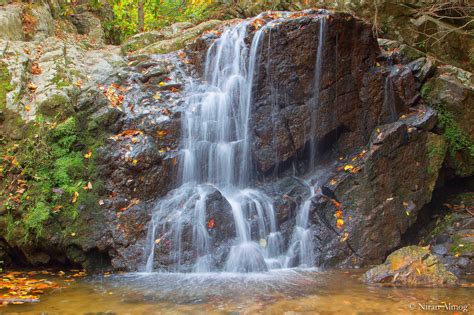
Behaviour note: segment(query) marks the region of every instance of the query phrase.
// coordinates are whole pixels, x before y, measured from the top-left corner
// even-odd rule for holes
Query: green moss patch
[[[5,63],[1,62],[0,63],[0,111],[4,110],[6,107],[6,101],[7,93],[8,93],[14,89],[11,85],[11,76]]]
[[[96,182],[95,150],[103,144],[104,137],[87,132],[79,118],[73,116],[62,121],[48,122],[41,117],[27,126],[28,134],[24,139],[10,143],[0,150],[2,155],[0,184],[3,191],[1,198],[3,202],[2,208],[6,211],[8,220],[7,237],[14,237],[16,242],[25,243],[42,237],[46,231],[52,236],[67,237],[75,227],[79,211],[79,205],[87,204],[89,211],[93,211],[97,205],[102,185]]]

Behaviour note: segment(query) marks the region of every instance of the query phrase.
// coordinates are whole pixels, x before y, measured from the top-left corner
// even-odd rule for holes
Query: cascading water
[[[229,28],[209,47],[206,58],[203,84],[189,84],[187,91],[190,95],[182,119],[183,134],[181,167],[182,185],[156,204],[149,227],[145,252],[147,259],[145,271],[150,272],[154,270],[157,251],[165,251],[169,255],[166,265],[171,266],[178,272],[208,272],[215,271],[244,272],[258,272],[290,266],[283,247],[283,237],[279,231],[271,198],[260,191],[252,188],[252,165],[250,149],[250,131],[249,124],[252,105],[253,83],[256,78],[263,40],[268,29],[276,19],[255,31],[250,47],[245,41],[254,21],[245,21]],[[209,232],[215,223],[208,218],[208,200],[217,192],[231,205],[235,237],[219,249],[214,248],[216,242]],[[311,249],[307,243],[311,241],[308,225],[308,212],[311,204],[309,198],[301,208],[297,220],[296,231],[289,249],[292,255],[296,252],[296,243],[300,244],[300,265],[312,266]],[[322,53],[318,46],[318,57]]]
[[[323,60],[323,54],[324,44],[326,29],[326,21],[325,17],[320,19],[318,42],[316,57],[315,69],[314,78],[314,93],[313,98],[311,115],[310,136],[310,153],[309,168],[310,170],[314,169],[315,164],[316,152],[316,133],[317,111],[320,104],[320,95],[321,80]]]
[[[288,249],[284,266],[289,267],[296,265],[303,267],[311,267],[314,265],[313,244],[312,232],[309,226],[309,213],[311,206],[312,199],[315,195],[314,186],[305,180],[305,184],[309,190],[309,195],[299,207],[296,219],[296,225],[291,238]],[[314,77],[314,92],[312,106],[311,123],[310,128],[311,132],[310,139],[310,149],[309,170],[314,170],[316,153],[316,123],[317,119],[316,115],[318,107],[320,104],[320,90],[323,59],[323,53],[326,28],[326,18],[324,17],[319,19],[320,23]]]

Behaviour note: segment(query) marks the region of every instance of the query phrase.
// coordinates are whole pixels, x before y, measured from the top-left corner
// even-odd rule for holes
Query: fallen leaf
[[[42,69],[39,67],[38,63],[34,62],[32,65],[32,68],[31,73],[35,75],[38,75],[42,73]]]
[[[91,190],[92,189],[92,185],[90,181],[82,188],[85,190]]]
[[[37,85],[34,85],[36,84],[30,82],[28,85],[28,89],[32,92],[35,92],[37,89]]]
[[[56,213],[60,211],[63,207],[62,205],[59,205],[55,206],[52,210],[53,213]]]
[[[72,200],[71,201],[72,203],[76,203],[78,198],[79,194],[76,190],[73,194]]]
[[[212,217],[208,222],[207,226],[208,226],[209,229],[211,229],[215,227],[215,221]]]
[[[88,151],[85,155],[84,153],[84,158],[89,159],[91,158],[92,154],[92,153],[91,149],[88,149]]]
[[[345,170],[343,171],[349,171],[353,169],[355,167],[353,165],[349,164],[347,165],[345,165],[343,169]]]

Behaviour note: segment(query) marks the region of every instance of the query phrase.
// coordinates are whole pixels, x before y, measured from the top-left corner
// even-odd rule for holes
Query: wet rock
[[[336,203],[328,201],[325,197],[314,203],[311,212],[311,218],[315,232],[315,254],[317,261],[324,266],[346,266],[378,263],[385,253],[399,246],[402,234],[415,222],[418,211],[430,200],[446,150],[445,142],[441,136],[425,131],[409,131],[404,123],[397,122],[375,128],[370,146],[352,160],[349,156],[347,164],[341,164],[340,169],[350,163],[350,170],[337,175],[326,185],[332,189]],[[342,211],[343,225],[338,227],[335,215],[338,210]]]
[[[438,255],[444,256],[443,255],[447,254],[448,250],[448,248],[444,245],[441,244],[433,246],[432,251],[434,253]]]
[[[418,82],[423,83],[428,79],[434,74],[436,70],[436,66],[431,58],[427,58],[423,57],[413,61],[409,64],[406,66],[410,67],[410,68]]]
[[[390,254],[384,264],[378,266],[366,272],[363,277],[365,282],[371,284],[378,284],[394,286],[423,287],[427,287],[452,286],[458,283],[457,277],[446,269],[440,261],[426,249],[418,246],[409,246],[400,249]]]
[[[409,114],[401,118],[402,121],[411,126],[415,128],[420,129],[427,131],[431,131],[435,128],[437,121],[437,115],[436,111],[432,108],[424,105],[419,105],[412,110]]]
[[[327,19],[322,55],[321,83],[319,105],[314,110],[317,121],[313,136],[309,130],[310,126],[311,109],[314,103],[314,77],[316,62],[316,54],[319,40],[320,16],[311,15],[286,20],[276,25],[267,36],[272,40],[262,40],[262,53],[256,77],[258,78],[254,87],[255,111],[252,121],[255,137],[253,148],[253,153],[259,170],[265,174],[278,164],[282,164],[296,157],[298,152],[304,149],[311,136],[316,137],[315,141],[327,147],[326,138],[332,138],[332,134],[338,135],[329,145],[337,145],[342,149],[348,151],[366,142],[365,130],[373,128],[376,119],[368,119],[361,116],[365,106],[370,106],[373,113],[379,113],[383,104],[383,94],[378,98],[371,98],[372,104],[364,103],[360,96],[365,88],[377,85],[376,81],[365,84],[364,78],[375,64],[375,60],[379,50],[376,41],[365,24],[346,15],[335,15]],[[371,81],[383,80],[383,75],[371,77]],[[348,35],[343,41],[339,35],[343,33]],[[338,48],[336,53],[335,46],[338,40]],[[341,62],[341,60],[351,60],[351,62]],[[335,120],[335,112],[340,113]],[[302,49],[307,53],[301,54]]]

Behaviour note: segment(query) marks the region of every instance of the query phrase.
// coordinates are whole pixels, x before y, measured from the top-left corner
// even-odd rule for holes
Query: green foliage
[[[144,26],[146,31],[157,29],[167,26],[176,22],[181,22],[188,21],[196,23],[207,19],[212,12],[213,6],[211,1],[186,1],[164,0],[146,0],[144,3]],[[112,5],[115,17],[113,25],[108,28],[114,27],[120,30],[122,39],[128,38],[138,32],[138,10],[137,1],[131,0],[112,0]]]
[[[471,243],[462,241],[461,237],[457,236],[453,239],[453,242],[449,250],[452,254],[459,255],[466,254],[470,254],[474,252],[474,245]]]
[[[82,132],[77,118],[71,117],[60,123],[48,122],[40,117],[30,126],[29,135],[18,143],[13,144],[2,153],[7,157],[3,160],[4,174],[7,182],[14,178],[12,185],[7,186],[9,198],[3,206],[7,211],[7,238],[21,238],[23,242],[31,241],[31,236],[39,237],[43,235],[50,218],[60,216],[64,222],[73,222],[78,215],[77,205],[83,200],[88,200],[89,204],[97,203],[98,193],[83,188],[94,176],[95,169],[93,158],[87,159],[83,156],[90,149],[92,153],[102,142],[101,138],[94,134]]]
[[[444,130],[443,134],[448,144],[448,149],[450,154],[454,157],[456,153],[463,150],[467,150],[471,156],[474,156],[474,144],[470,140],[466,134],[460,129],[456,121],[453,113],[448,110],[442,105],[435,106],[438,113],[438,118],[439,126]]]

